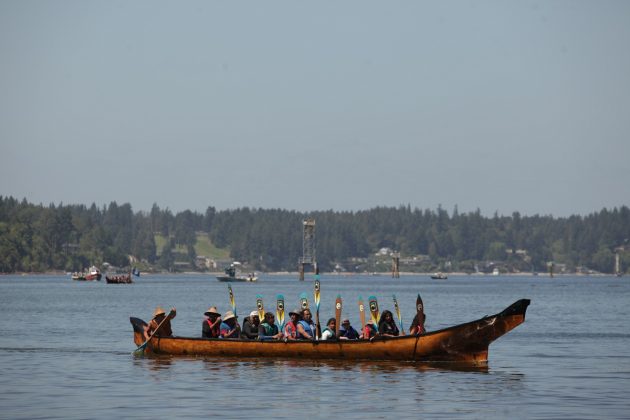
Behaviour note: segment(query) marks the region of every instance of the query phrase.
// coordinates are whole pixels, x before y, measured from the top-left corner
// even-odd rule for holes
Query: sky
[[[154,203],[173,211],[240,208],[279,208],[302,211],[330,210],[345,211],[404,205],[420,208],[465,212],[565,216],[590,213],[630,204],[630,1],[345,1],[341,2],[251,1],[0,1],[0,194],[43,204],[131,203],[133,210],[149,210]]]

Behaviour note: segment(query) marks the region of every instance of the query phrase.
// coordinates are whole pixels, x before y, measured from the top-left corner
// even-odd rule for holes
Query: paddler
[[[320,340],[324,341],[329,340],[335,340],[336,338],[335,332],[336,328],[336,319],[334,318],[330,318],[327,323],[326,326],[322,332],[322,334]]]
[[[298,324],[300,320],[300,314],[299,310],[295,309],[289,313],[290,319],[286,324],[283,331],[285,340],[296,340],[298,337],[297,332]]]
[[[378,328],[379,331],[379,335],[387,337],[392,337],[399,336],[399,330],[393,318],[392,311],[386,310],[382,313]]]
[[[311,312],[307,307],[301,311],[301,319],[297,325],[297,338],[302,339],[313,340],[315,335],[315,326],[312,320],[312,316]]]
[[[227,310],[224,315],[223,320],[220,325],[220,338],[240,338],[240,327],[234,314],[231,310]]]
[[[176,318],[176,310],[173,306],[169,315],[167,316],[164,310],[159,306],[157,306],[153,314],[153,318],[145,328],[144,334],[145,336],[145,340],[148,340],[153,333],[160,325],[160,328],[155,335],[157,337],[171,337],[173,334],[171,324],[171,319]],[[165,322],[162,324],[163,320]]]
[[[213,306],[208,309],[204,314],[205,318],[202,324],[202,338],[218,338],[220,334],[220,326],[222,321],[220,312],[218,314],[217,308]]]
[[[250,315],[245,318],[241,332],[241,337],[248,339],[258,339],[258,330],[260,323],[259,315],[257,311],[253,310]]]
[[[359,339],[359,334],[351,325],[349,319],[344,319],[339,329],[339,339],[344,340],[354,340]]]

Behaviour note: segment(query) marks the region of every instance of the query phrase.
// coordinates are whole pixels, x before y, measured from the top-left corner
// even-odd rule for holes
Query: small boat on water
[[[227,276],[217,276],[217,280],[223,282],[255,282],[259,279],[253,274],[249,274],[246,276],[233,276],[235,277]]]
[[[240,265],[240,263],[236,262],[224,269],[225,275],[223,276],[217,276],[217,280],[223,282],[256,282],[258,279],[255,273],[249,273],[246,275],[242,275],[237,273],[236,266]]]
[[[448,276],[446,274],[439,272],[437,273],[433,273],[435,274],[431,275],[431,279],[438,279],[443,280],[448,279]]]
[[[166,355],[209,356],[213,357],[262,358],[340,359],[345,360],[396,360],[426,362],[452,362],[476,365],[487,363],[489,344],[524,322],[526,310],[530,303],[530,299],[521,299],[499,313],[481,318],[475,321],[421,334],[395,337],[378,338],[371,340],[352,340],[312,341],[308,340],[286,341],[264,341],[240,339],[225,339],[182,337],[164,337],[152,336],[146,345],[145,354]],[[135,344],[139,346],[145,342],[144,335],[145,321],[131,316],[130,321],[133,327]]]
[[[100,281],[102,277],[100,270],[96,266],[91,266],[87,273],[83,272],[76,272],[72,274],[72,280],[83,281],[90,281],[95,280]]]
[[[91,266],[87,275],[86,276],[86,280],[97,280],[101,281],[102,275],[99,269],[95,266]]]

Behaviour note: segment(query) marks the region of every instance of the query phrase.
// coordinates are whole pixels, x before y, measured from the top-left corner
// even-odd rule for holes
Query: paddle
[[[284,320],[284,299],[283,295],[279,294],[277,296],[276,316],[276,320],[278,324],[280,332],[281,331],[282,332],[284,328],[285,321]]]
[[[371,296],[368,298],[370,313],[371,311],[371,318],[372,322],[377,330],[378,330],[378,323],[380,319],[380,314],[377,299],[375,296]]]
[[[425,316],[424,312],[424,308],[422,299],[419,293],[418,293],[416,302],[417,318],[417,329],[416,334],[420,334],[426,332],[424,325],[426,316]]]
[[[335,330],[335,337],[339,339],[339,330],[341,321],[342,307],[342,299],[340,295],[338,295],[335,302],[335,317],[336,321]]]
[[[316,309],[316,335],[318,339],[321,337],[320,330],[320,321],[319,317],[320,301],[320,282],[318,278],[319,276],[320,275],[316,274],[316,278],[314,286],[314,298]]]
[[[263,299],[262,295],[258,294],[257,296],[256,294],[256,303],[260,321],[264,320],[264,310]]]
[[[403,327],[402,318],[398,303],[395,294],[392,295],[393,298],[394,306],[397,316],[398,321],[400,328],[400,335],[406,335]]]
[[[359,306],[360,318],[362,326],[362,332],[365,331],[366,322],[365,317],[365,309],[363,301],[361,294],[359,297],[358,306]]]
[[[153,332],[142,345],[139,346],[132,354],[135,356],[139,356],[144,354],[144,351],[148,343],[152,338],[160,329],[164,323],[168,320],[173,313],[172,309],[165,318],[164,318]]]
[[[308,298],[306,293],[304,292],[302,293],[301,293],[299,297],[300,299],[300,306],[302,310],[310,308],[309,307],[308,302]]]
[[[237,314],[235,300],[231,285],[232,284],[228,283],[228,288],[230,304],[233,312],[236,318]]]

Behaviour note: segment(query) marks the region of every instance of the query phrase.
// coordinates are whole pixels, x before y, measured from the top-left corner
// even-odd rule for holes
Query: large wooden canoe
[[[131,277],[131,273],[127,274],[120,274],[111,276],[106,276],[106,282],[109,284],[129,284],[133,283],[133,281]]]
[[[219,339],[172,337],[152,337],[146,348],[146,354],[187,355],[246,358],[251,357],[319,359],[374,360],[399,360],[437,362],[462,362],[476,364],[487,362],[489,344],[514,328],[524,322],[526,310],[530,303],[529,299],[521,299],[498,314],[484,317],[475,321],[419,335],[367,340],[315,341],[264,341],[237,339]],[[142,344],[144,340],[142,333],[146,323],[139,318],[130,318],[134,331],[134,341],[136,345]]]

